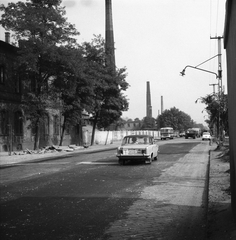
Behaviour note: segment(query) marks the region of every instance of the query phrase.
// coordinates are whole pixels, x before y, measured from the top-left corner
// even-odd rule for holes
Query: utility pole
[[[210,37],[210,39],[217,39],[218,41],[218,91],[219,107],[219,114],[218,125],[218,129],[219,145],[223,139],[222,138],[222,130],[220,124],[221,105],[221,101],[222,87],[222,67],[221,56],[222,58],[221,49],[221,39],[224,38],[219,36],[217,37]]]
[[[218,41],[218,81],[219,85],[218,86],[218,92],[221,93],[222,91],[222,63],[221,59],[222,55],[221,50],[221,39],[224,38],[219,36],[217,37],[210,37],[210,39],[217,39]]]

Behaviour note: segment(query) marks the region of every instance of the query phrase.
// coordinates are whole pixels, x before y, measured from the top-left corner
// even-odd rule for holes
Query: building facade
[[[9,151],[7,152],[29,149],[34,149],[35,135],[34,129],[30,125],[30,121],[26,119],[21,107],[23,92],[27,90],[23,86],[23,81],[14,69],[16,64],[18,48],[10,44],[10,37],[9,33],[5,33],[5,41],[0,41],[0,151]],[[39,148],[51,145],[59,145],[62,133],[62,129],[61,126],[63,121],[63,117],[58,109],[47,109],[48,113],[40,127],[40,131]],[[91,124],[87,113],[83,112],[82,115],[82,123],[76,126],[72,126],[64,131],[63,145],[71,145],[69,144],[84,145],[84,140],[85,132],[87,132],[87,125]]]
[[[23,121],[21,108],[20,108],[22,92],[22,86],[21,81],[18,75],[14,73],[14,65],[16,60],[17,52],[17,48],[9,44],[9,33],[6,33],[5,38],[5,42],[0,40],[0,151],[8,151],[13,149],[22,149],[23,135]]]
[[[226,15],[225,22],[224,45],[225,50],[226,48],[227,69],[228,101],[228,105],[229,133],[230,155],[230,181],[231,185],[230,187],[231,191],[232,207],[234,215],[236,217],[236,106],[236,64],[236,1],[232,0],[226,0]]]

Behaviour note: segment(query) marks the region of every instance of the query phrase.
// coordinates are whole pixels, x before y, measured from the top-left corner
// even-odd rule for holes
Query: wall
[[[229,120],[229,135],[230,157],[230,180],[232,211],[233,209],[234,216],[236,216],[236,106],[236,64],[236,7],[236,1],[228,0],[226,3],[226,12],[224,42],[224,46],[226,50],[227,66],[227,78],[228,96],[229,116],[228,114]]]
[[[94,144],[111,144],[114,142],[120,141],[122,140],[124,136],[129,135],[139,134],[140,135],[142,134],[154,136],[154,138],[160,138],[160,131],[141,130],[135,130],[133,131],[96,131],[95,134],[95,139]],[[88,130],[87,135],[89,139],[90,137],[90,133]]]

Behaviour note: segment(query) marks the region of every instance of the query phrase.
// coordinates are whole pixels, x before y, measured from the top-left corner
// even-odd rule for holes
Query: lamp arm
[[[206,72],[216,75],[216,78],[218,78],[218,75],[214,72],[210,71],[200,68],[188,65],[183,69],[182,73],[181,71],[182,77],[185,73],[186,68],[189,68],[187,67],[191,68]]]

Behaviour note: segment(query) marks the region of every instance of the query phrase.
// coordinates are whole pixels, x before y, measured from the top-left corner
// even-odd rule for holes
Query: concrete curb
[[[60,147],[64,150],[60,151],[55,151],[44,153],[36,153],[20,155],[13,155],[9,156],[7,152],[1,153],[0,154],[0,166],[7,166],[17,164],[23,162],[27,162],[39,159],[46,159],[59,157],[83,153],[87,153],[91,152],[109,150],[116,149],[120,144],[120,142],[115,142],[115,143],[107,145],[94,145],[87,148],[83,148],[79,147],[80,148],[75,148],[71,151],[66,151],[67,148],[68,150],[68,146],[66,146]]]

